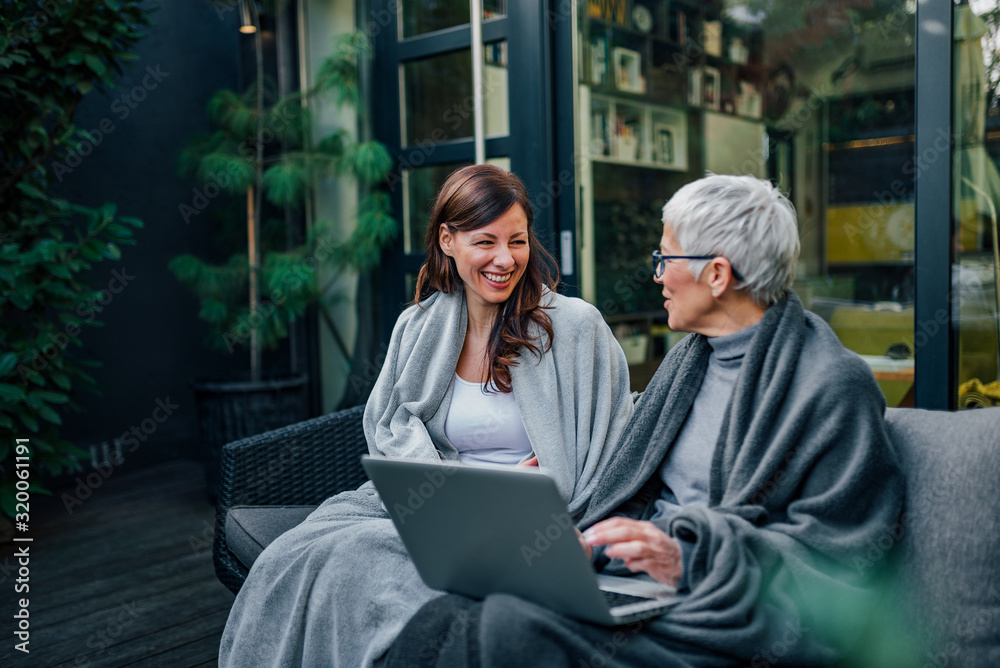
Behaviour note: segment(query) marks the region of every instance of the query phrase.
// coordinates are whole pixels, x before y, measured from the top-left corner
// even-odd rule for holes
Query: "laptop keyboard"
[[[607,603],[610,608],[614,608],[620,606],[640,602],[647,602],[652,600],[648,597],[631,595],[619,592],[604,590],[600,590],[604,596]]]

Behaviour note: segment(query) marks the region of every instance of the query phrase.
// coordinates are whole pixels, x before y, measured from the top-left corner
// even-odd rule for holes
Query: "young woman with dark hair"
[[[418,276],[415,301],[425,300],[435,292],[451,293],[465,285],[471,318],[478,316],[485,319],[489,330],[487,346],[488,376],[502,392],[510,392],[510,365],[522,346],[538,355],[541,351],[537,343],[528,333],[531,323],[541,327],[550,340],[552,336],[551,320],[539,304],[545,289],[554,290],[558,281],[549,271],[555,261],[538,242],[532,227],[533,215],[527,193],[521,181],[512,173],[490,165],[477,165],[458,170],[446,181],[435,204],[426,236],[427,259]],[[466,277],[457,263],[467,256],[455,254],[462,241],[481,249],[478,261],[496,260],[494,253],[503,248],[486,229],[502,221],[509,224],[516,237],[510,238],[509,257],[501,257],[500,269],[512,264],[515,272],[498,283],[474,276],[472,267]]]
[[[456,170],[437,195],[427,233],[427,261],[419,273],[414,303],[399,316],[365,412],[365,432],[372,455],[538,466],[554,479],[572,514],[581,516],[589,506],[596,476],[622,435],[633,408],[624,353],[595,307],[555,293],[554,262],[537,240],[532,229],[533,213],[526,189],[517,176],[495,166],[477,165]],[[231,612],[220,650],[220,666],[369,666],[380,659],[415,610],[440,594],[422,583],[371,482],[358,489],[331,497],[302,524],[277,539],[256,560]]]

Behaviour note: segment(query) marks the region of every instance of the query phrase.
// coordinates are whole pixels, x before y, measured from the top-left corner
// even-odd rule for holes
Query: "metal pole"
[[[248,208],[252,208],[249,217],[248,241],[250,296],[250,309],[249,313],[251,329],[250,343],[251,353],[251,381],[255,382],[260,380],[262,355],[259,328],[253,324],[260,302],[260,277],[261,259],[259,240],[262,203],[262,181],[264,150],[262,138],[263,134],[263,50],[259,17],[254,6],[254,12],[258,29],[254,34],[256,58],[256,106],[257,120],[255,174],[255,185],[248,193]]]
[[[474,131],[475,163],[480,164],[485,163],[485,130],[483,93],[484,89],[484,52],[482,38],[482,0],[470,0],[471,16],[471,48],[473,83],[473,97],[474,107],[473,111]]]
[[[951,2],[918,2],[916,12],[916,23],[915,158],[929,163],[921,173],[915,192],[915,391],[914,404],[916,408],[948,410],[956,404],[955,369],[956,352],[953,346],[951,308],[952,146],[942,152],[935,147],[941,132],[953,140],[952,117],[952,97],[953,10]]]

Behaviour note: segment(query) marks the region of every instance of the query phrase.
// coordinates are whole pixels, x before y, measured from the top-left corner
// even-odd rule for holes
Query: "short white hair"
[[[781,298],[793,283],[800,247],[797,219],[793,203],[768,181],[750,176],[710,175],[682,186],[664,205],[662,221],[671,229],[685,255],[717,255],[725,257],[745,280],[736,284],[736,289],[745,290],[756,303],[766,307]],[[695,278],[699,278],[708,261],[688,260],[688,266]]]

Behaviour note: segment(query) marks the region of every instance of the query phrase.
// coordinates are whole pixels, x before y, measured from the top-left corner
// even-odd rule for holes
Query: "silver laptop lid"
[[[481,598],[495,591],[514,594],[572,616],[603,624],[622,623],[622,617],[611,614],[597,583],[597,578],[578,540],[574,526],[553,480],[534,468],[401,460],[364,456],[362,460],[400,534],[421,577],[432,588]]]

